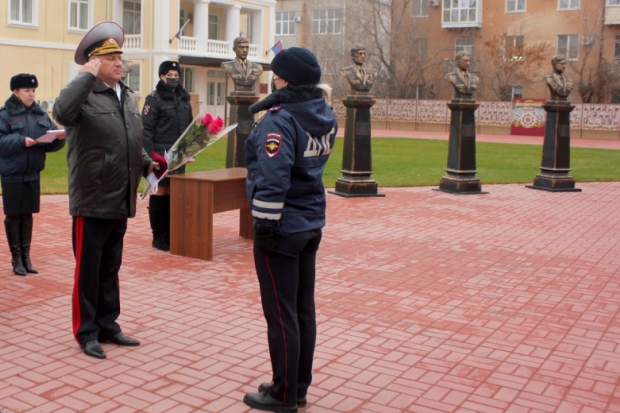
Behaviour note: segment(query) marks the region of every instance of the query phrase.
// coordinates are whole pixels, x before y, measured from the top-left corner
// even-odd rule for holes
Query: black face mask
[[[179,78],[166,78],[166,87],[171,90],[174,90],[179,83]]]

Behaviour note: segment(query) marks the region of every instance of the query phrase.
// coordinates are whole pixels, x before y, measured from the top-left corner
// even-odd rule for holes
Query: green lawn
[[[447,164],[448,141],[412,139],[373,138],[373,177],[381,187],[438,185]],[[539,170],[542,154],[542,147],[534,145],[522,145],[491,143],[477,143],[477,155],[478,177],[483,184],[502,183],[531,183]],[[614,181],[620,179],[620,151],[600,149],[571,148],[571,173],[578,182],[597,181]],[[42,194],[67,193],[67,179],[66,148],[59,152],[48,154],[46,168],[42,175]],[[187,167],[188,172],[225,168],[226,138],[223,138],[198,156],[196,162]],[[334,182],[341,176],[340,172],[342,157],[343,139],[337,139],[336,144],[326,168],[324,178],[325,186],[334,188]]]

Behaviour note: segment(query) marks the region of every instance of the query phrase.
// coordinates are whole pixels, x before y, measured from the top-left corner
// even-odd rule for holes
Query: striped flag
[[[278,41],[273,47],[266,52],[267,55],[269,51],[273,51],[274,55],[277,55],[282,49],[283,51],[283,46],[282,41]]]

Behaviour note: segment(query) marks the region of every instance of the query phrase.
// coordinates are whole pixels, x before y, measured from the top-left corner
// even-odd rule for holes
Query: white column
[[[194,19],[193,23],[194,31],[194,36],[197,40],[196,51],[200,53],[206,53],[208,41],[209,17],[209,6],[210,0],[194,0]]]
[[[265,20],[263,10],[252,13],[253,25],[253,34],[252,32],[253,43],[257,45],[257,55],[262,61],[264,44],[263,37],[263,27]],[[275,22],[275,18],[273,21]]]
[[[169,40],[170,26],[169,22],[170,6],[170,0],[156,0],[152,2],[151,7],[153,7],[153,16],[154,20],[152,23],[154,28],[152,42],[152,49],[156,51],[161,51],[169,49]]]
[[[234,39],[240,36],[240,17],[241,5],[234,5],[227,9],[225,38],[224,41],[230,42],[232,48]],[[231,49],[230,54],[234,53]]]

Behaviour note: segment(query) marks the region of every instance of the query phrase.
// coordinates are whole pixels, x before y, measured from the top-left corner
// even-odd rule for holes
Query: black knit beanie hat
[[[36,76],[33,74],[20,73],[12,77],[10,81],[10,89],[11,91],[22,88],[38,88],[38,82]]]
[[[317,59],[308,49],[299,47],[293,47],[281,50],[274,58],[271,63],[271,68],[274,73],[292,85],[315,85],[319,83],[321,78],[321,69]]]

